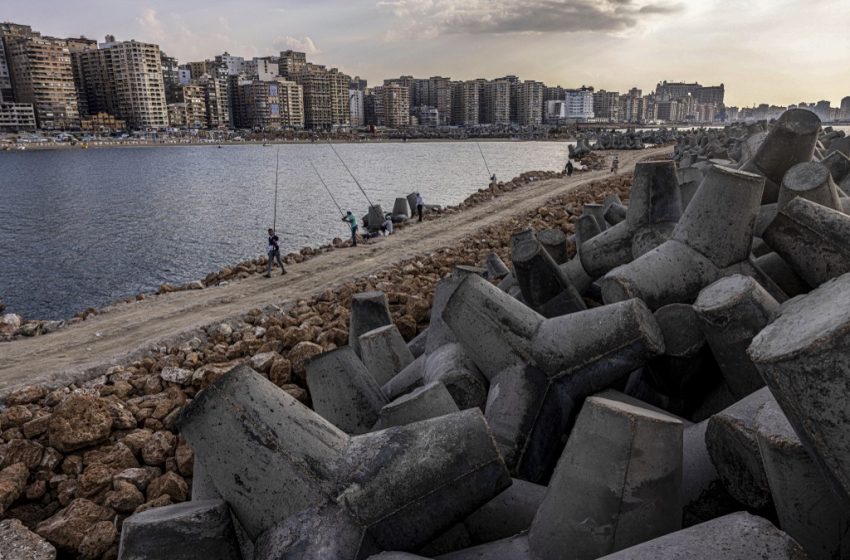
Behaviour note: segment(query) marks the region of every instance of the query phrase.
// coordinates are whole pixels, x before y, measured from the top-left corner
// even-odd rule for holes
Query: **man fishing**
[[[416,209],[418,214],[418,222],[422,222],[423,218],[424,200],[420,193],[417,193],[415,201],[416,205]]]
[[[611,172],[614,174],[618,174],[619,163],[619,159],[618,155],[615,155],[612,162]]]
[[[349,224],[351,231],[352,246],[355,247],[357,246],[357,234],[358,228],[357,219],[349,209],[346,214],[342,219],[343,222],[347,222]]]
[[[279,238],[275,233],[274,229],[270,228],[268,230],[268,268],[265,277],[270,279],[274,261],[276,260],[282,270],[281,276],[287,274],[281,259],[279,244]]]
[[[568,160],[566,165],[565,168],[565,173],[569,178],[572,174],[574,170],[574,168],[573,164],[571,160]]]

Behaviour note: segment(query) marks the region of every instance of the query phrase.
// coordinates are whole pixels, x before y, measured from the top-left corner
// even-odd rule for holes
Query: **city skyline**
[[[511,74],[566,87],[589,86],[623,92],[634,86],[650,91],[659,80],[700,81],[705,84],[725,83],[728,94],[726,104],[744,107],[760,103],[783,105],[827,99],[835,105],[850,91],[850,76],[835,70],[850,45],[850,38],[841,35],[839,21],[850,22],[850,4],[832,0],[813,5],[795,0],[709,0],[697,6],[666,2],[625,0],[578,0],[573,2],[478,0],[436,0],[425,2],[398,0],[337,2],[321,0],[311,2],[255,0],[234,5],[215,1],[188,0],[176,8],[161,0],[114,2],[83,0],[75,3],[74,10],[57,9],[44,0],[35,0],[26,5],[6,6],[1,20],[34,23],[44,35],[70,37],[82,35],[102,41],[105,34],[155,43],[182,63],[210,58],[225,51],[244,57],[274,55],[285,49],[302,50],[313,60],[368,79],[371,85],[401,74],[420,76],[441,75],[462,80]]]

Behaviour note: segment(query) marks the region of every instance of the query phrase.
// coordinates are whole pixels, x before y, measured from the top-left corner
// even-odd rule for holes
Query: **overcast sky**
[[[299,0],[1,0],[0,20],[29,24],[44,34],[64,37],[84,35],[102,41],[104,34],[156,43],[181,62],[210,58],[224,51],[247,57],[269,55],[290,48],[308,52],[308,60],[335,67],[378,84],[385,78],[408,74],[420,77],[443,75],[456,79],[491,78],[512,74],[566,87],[590,86],[623,92],[636,85],[648,94],[659,80],[698,81],[704,85],[725,84],[727,104],[747,106],[760,102],[783,104],[829,99],[835,105],[850,92],[850,0]]]

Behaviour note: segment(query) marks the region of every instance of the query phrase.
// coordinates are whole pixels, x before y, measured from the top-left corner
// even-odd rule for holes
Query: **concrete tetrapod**
[[[586,305],[580,295],[564,272],[560,268],[537,238],[529,238],[520,240],[512,246],[512,253],[511,258],[514,269],[514,273],[519,284],[524,300],[533,308],[538,308],[550,300],[565,292],[568,302],[567,307],[575,311],[586,309]]]
[[[604,231],[607,229],[608,225],[604,218],[604,209],[603,205],[594,203],[588,203],[583,205],[582,210],[582,215],[589,215],[595,219],[599,227],[600,231]]]
[[[604,199],[603,206],[603,217],[607,223],[614,225],[626,219],[627,207],[623,205],[621,199],[615,194],[610,194]]]
[[[599,280],[604,302],[610,303],[636,297],[643,299],[651,310],[672,303],[691,303],[701,289],[721,277],[747,266],[753,237],[753,231],[764,181],[760,176],[719,166],[710,168],[701,186],[674,229],[671,239],[631,262],[614,269]]]
[[[669,161],[638,163],[635,168],[633,184],[625,220],[583,243],[579,254],[584,268],[591,277],[599,277],[616,267],[630,262],[668,239],[682,213],[681,195],[674,161]]]
[[[808,560],[808,556],[795,540],[765,519],[745,512],[738,512],[678,531],[600,558],[599,560],[748,560],[760,559],[781,560]]]
[[[360,356],[359,336],[365,333],[385,325],[393,324],[386,295],[382,292],[373,291],[354,294],[351,300],[351,312],[349,322],[349,344],[358,356]]]
[[[803,446],[799,438],[775,401],[770,401],[763,406],[757,417],[757,435],[759,448],[781,528],[799,542],[813,560],[839,560],[850,556],[850,519],[830,490],[820,470]]]
[[[589,397],[584,404],[529,532],[529,542],[533,557],[542,560],[558,560],[568,551],[570,558],[589,560],[681,529],[682,423],[673,417],[629,404],[600,397]]]
[[[409,218],[411,215],[410,208],[406,197],[400,197],[395,199],[392,212],[393,218],[399,217],[400,218]]]
[[[594,217],[590,215],[581,215],[576,223],[575,240],[577,252],[580,253],[580,250],[584,243],[601,233],[601,230],[598,223]]]
[[[850,416],[850,404],[846,397],[850,388],[850,274],[846,274],[824,284],[808,294],[787,302],[783,307],[781,315],[755,337],[748,351],[750,356],[803,443],[824,471],[834,492],[841,497],[842,506],[850,511],[850,433],[847,420]]]
[[[733,275],[718,280],[701,291],[694,305],[694,309],[700,320],[702,330],[721,369],[727,386],[735,397],[742,398],[764,386],[764,381],[747,354],[747,349],[755,336],[779,314],[780,304],[751,277]]]
[[[803,279],[814,288],[827,281],[850,271],[850,216],[838,211],[798,197],[792,200],[778,212],[777,216],[764,232],[764,239],[794,270]]]
[[[380,410],[389,401],[375,379],[348,345],[316,356],[307,365],[307,384],[315,411],[340,429],[350,434],[358,434],[368,432],[377,421]]]
[[[777,202],[779,187],[787,171],[796,164],[811,161],[814,154],[821,122],[815,113],[805,109],[789,109],[782,114],[759,147],[755,155],[741,166],[741,170],[762,175],[766,179],[762,202],[767,203]]]
[[[416,389],[407,394],[402,396],[387,404],[381,409],[379,419],[373,429],[377,430],[384,429],[395,426],[399,426],[460,411],[451,395],[443,384],[439,382],[433,382]]]
[[[359,338],[362,360],[372,376],[379,385],[383,385],[403,369],[413,362],[414,358],[398,329],[395,324],[383,326],[363,334]]]
[[[546,229],[540,231],[537,235],[538,240],[546,251],[559,266],[568,260],[566,237],[563,231],[559,229]]]
[[[759,449],[756,435],[758,430],[757,416],[762,407],[774,398],[766,386],[710,418],[706,432],[706,445],[714,465],[727,490],[736,500],[750,508],[758,510],[769,507],[772,503],[771,496]]]
[[[485,265],[486,269],[487,269],[488,279],[495,280],[500,280],[507,276],[511,273],[510,270],[501,258],[494,251],[488,254]]]
[[[225,560],[242,560],[228,505],[222,500],[192,501],[151,509],[131,516],[123,522],[118,560],[194,560],[198,558],[207,558]]]
[[[783,178],[778,195],[777,208],[781,210],[794,198],[800,197],[833,209],[841,211],[841,207],[837,187],[827,167],[819,162],[800,163],[789,169]]]
[[[452,329],[460,343],[490,383],[486,411],[498,444],[511,470],[534,482],[546,479],[560,451],[551,442],[566,431],[577,407],[583,398],[608,386],[643,364],[649,358],[664,352],[664,344],[660,329],[651,314],[639,300],[632,300],[551,319],[544,318],[480,278],[468,277],[462,282],[450,299],[443,313],[443,318]]]
[[[367,226],[369,230],[374,231],[378,230],[385,220],[385,216],[381,205],[373,205],[369,207],[367,222]]]
[[[427,355],[422,368],[422,381],[426,384],[434,382],[440,382],[445,386],[459,408],[463,410],[474,407],[483,407],[487,397],[488,383],[476,366],[474,362],[461,345],[453,342],[443,345]]]
[[[381,550],[410,550],[422,545],[487,502],[511,483],[481,412],[475,409],[351,438],[253,371],[244,367],[233,370],[200,394],[182,412],[179,425],[219,491],[257,545],[257,560],[295,557],[309,560],[329,557],[353,560]]]

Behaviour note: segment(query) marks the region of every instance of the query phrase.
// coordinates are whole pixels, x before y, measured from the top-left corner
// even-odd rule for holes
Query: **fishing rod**
[[[279,154],[280,148],[278,147],[276,154],[275,186],[274,203],[274,207],[273,230],[277,231],[276,230],[276,220],[278,201],[278,189],[279,167]]]
[[[374,205],[359,182],[349,168],[345,162],[338,153],[328,138],[328,144],[339,159],[342,164],[354,181],[366,199],[370,206],[374,206]]]
[[[315,166],[312,161],[308,157],[308,161],[315,173],[326,190],[342,216],[345,217],[345,215],[342,209],[334,197],[331,191],[325,182]]]
[[[493,175],[490,170],[485,157],[483,153],[483,151],[480,145],[480,143],[476,142],[476,146],[477,146],[480,153],[486,169],[489,178],[492,178]]]

